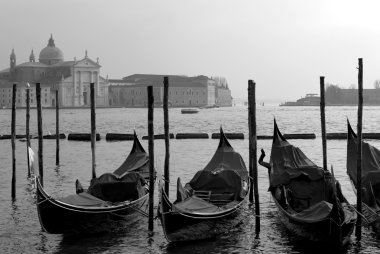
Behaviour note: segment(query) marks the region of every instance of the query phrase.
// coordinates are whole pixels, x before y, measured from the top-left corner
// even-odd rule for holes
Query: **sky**
[[[289,101],[299,99],[309,93],[319,93],[319,76],[325,76],[325,82],[347,88],[358,83],[358,58],[363,58],[364,80],[364,88],[373,88],[374,81],[380,78],[380,30],[379,19],[380,1],[328,0],[186,0],[7,0],[0,0],[0,70],[8,68],[10,52],[14,48],[18,64],[28,61],[32,48],[37,59],[40,51],[46,46],[51,33],[55,41],[55,45],[63,51],[65,60],[82,59],[88,50],[88,57],[95,60],[99,57],[102,76],[117,79],[134,74],[153,74],[194,76],[199,75],[226,77],[233,98],[247,98],[248,80],[252,79],[256,84],[256,99],[262,101]]]

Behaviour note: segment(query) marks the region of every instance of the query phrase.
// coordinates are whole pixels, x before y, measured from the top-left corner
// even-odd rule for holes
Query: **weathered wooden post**
[[[326,137],[326,133],[325,114],[325,89],[324,78],[326,77],[321,76],[320,79],[320,103],[321,123],[322,138],[323,158],[323,167],[324,171],[327,171],[327,154]]]
[[[16,135],[15,131],[16,115],[16,101],[17,85],[13,83],[12,98],[12,110],[11,129],[11,136],[12,156],[12,181],[11,194],[13,201],[16,197],[16,162],[15,151],[16,147],[15,143]]]
[[[59,125],[59,92],[57,87],[56,94],[56,165],[59,165],[59,160],[60,142]]]
[[[362,213],[362,125],[363,103],[363,67],[362,58],[359,58],[359,62],[358,83],[358,111],[357,134],[358,145],[357,154],[357,209],[360,214]],[[361,216],[358,216],[356,224],[356,231],[355,229],[357,239],[361,241],[361,226],[362,220]]]
[[[26,94],[26,136],[27,142],[26,140],[27,154],[28,172],[28,178],[31,177],[31,171],[29,154],[30,140],[30,125],[29,127],[30,121],[30,85],[31,84],[27,83]]]
[[[169,168],[170,159],[169,138],[169,124],[168,103],[168,99],[169,81],[168,77],[164,77],[164,93],[163,100],[164,120],[164,124],[165,144],[165,149],[166,153],[165,154],[164,175],[164,180],[165,188],[164,188],[167,195],[169,198],[169,185],[170,181]]]
[[[248,80],[248,105],[249,143],[249,165],[250,183],[251,181],[250,187],[250,191],[249,198],[251,203],[253,200],[253,193],[252,189],[254,189],[255,204],[256,226],[256,233],[260,232],[260,208],[258,187],[258,183],[257,160],[257,145],[256,122],[256,112],[255,89],[255,84],[252,80]]]
[[[149,158],[149,164],[150,162],[149,171],[149,178],[150,176],[149,183],[149,216],[148,229],[152,231],[153,229],[153,219],[154,213],[153,215],[154,197],[154,141],[153,120],[153,113],[154,107],[153,109],[154,100],[153,93],[153,89],[152,85],[147,87],[148,99],[148,134],[149,142],[148,140]]]
[[[37,109],[37,113],[38,133],[38,157],[39,171],[40,181],[42,186],[44,185],[43,182],[43,135],[42,118],[42,114],[41,95],[41,87],[40,83],[36,83],[36,89]]]
[[[92,160],[92,178],[96,178],[96,167],[95,152],[96,132],[96,122],[95,103],[95,95],[94,84],[96,83],[90,83],[91,109],[91,140]]]

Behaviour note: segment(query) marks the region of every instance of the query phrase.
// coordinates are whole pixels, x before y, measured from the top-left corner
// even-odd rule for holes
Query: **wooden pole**
[[[30,85],[28,82],[26,92],[26,135],[27,143],[26,141],[27,150],[27,154],[28,172],[28,178],[31,177],[31,173],[29,153],[30,141],[30,125],[29,127],[30,121]]]
[[[362,213],[362,126],[363,104],[363,67],[362,58],[359,58],[359,62],[358,83],[358,111],[357,134],[358,143],[357,156],[357,209],[360,214]],[[362,220],[361,216],[358,216],[356,224],[356,236],[358,240],[361,240],[361,226]]]
[[[59,92],[57,88],[56,93],[56,165],[59,165],[59,161],[61,160],[59,158],[60,144],[59,125]]]
[[[250,79],[248,82],[248,100],[249,106],[248,104],[249,136],[249,163],[250,183],[251,181],[250,188],[250,192],[249,197],[251,203],[253,200],[253,194],[252,189],[254,189],[255,206],[256,224],[256,233],[260,232],[260,213],[258,185],[257,160],[257,145],[256,122],[256,109],[255,92],[255,88],[256,84]]]
[[[165,155],[164,174],[165,188],[164,188],[167,195],[169,198],[169,185],[170,181],[169,168],[170,157],[169,140],[169,124],[168,103],[168,99],[169,81],[168,77],[164,77],[164,93],[163,100],[164,120],[164,124],[165,144],[165,151],[166,151]]]
[[[96,132],[96,122],[95,103],[95,92],[94,87],[95,83],[90,83],[90,87],[91,105],[91,140],[92,160],[92,178],[96,178],[96,167],[95,152]]]
[[[15,152],[16,144],[15,146],[16,133],[15,129],[16,117],[16,101],[17,85],[13,83],[12,100],[12,110],[11,129],[11,135],[12,155],[12,190],[11,194],[13,201],[16,197],[16,161]]]
[[[326,137],[326,133],[325,114],[325,87],[324,78],[326,77],[321,76],[320,79],[320,103],[321,123],[322,138],[323,158],[323,167],[324,171],[327,171],[327,152]]]
[[[40,181],[42,186],[44,185],[43,182],[43,135],[42,118],[42,114],[41,95],[41,87],[40,83],[36,83],[36,91],[37,107],[37,111],[38,131],[38,157],[39,171]]]
[[[149,160],[150,164],[149,169],[149,178],[150,176],[149,182],[150,180],[149,187],[149,216],[148,229],[152,231],[153,229],[153,216],[154,194],[154,141],[153,120],[153,113],[154,107],[153,109],[154,100],[153,93],[153,89],[152,85],[147,87],[148,97],[148,130],[149,146],[148,144],[149,152]]]

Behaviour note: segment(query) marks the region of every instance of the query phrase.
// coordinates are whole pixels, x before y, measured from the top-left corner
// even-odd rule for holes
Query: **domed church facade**
[[[53,107],[58,102],[61,107],[78,107],[90,105],[90,83],[95,83],[96,103],[97,106],[108,106],[108,90],[109,84],[108,80],[100,76],[100,70],[99,59],[95,61],[89,58],[86,50],[84,59],[68,61],[64,61],[64,53],[55,44],[52,34],[48,41],[47,46],[40,51],[39,55],[38,62],[35,61],[35,56],[32,49],[28,62],[16,65],[16,55],[13,48],[10,57],[10,67],[0,71],[0,107],[10,107],[12,99],[12,85],[17,83],[17,89],[16,106],[26,106],[26,95],[27,83],[30,83],[31,95],[31,105],[36,106],[35,87],[36,82],[41,84],[41,102],[44,107]],[[54,98],[58,89],[59,98]]]

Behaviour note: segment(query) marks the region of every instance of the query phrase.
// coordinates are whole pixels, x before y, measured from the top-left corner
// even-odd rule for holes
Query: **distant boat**
[[[181,113],[184,114],[191,114],[198,113],[199,111],[199,109],[195,108],[184,108],[186,109],[181,109]]]

